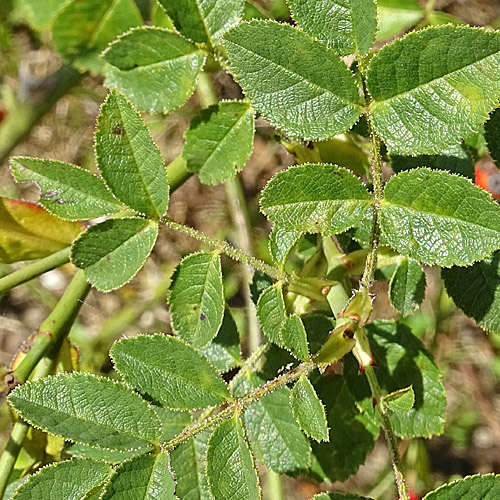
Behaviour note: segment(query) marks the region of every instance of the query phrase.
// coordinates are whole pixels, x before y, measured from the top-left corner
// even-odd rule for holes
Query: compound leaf
[[[337,375],[329,375],[320,378],[314,385],[317,393],[326,408],[327,423],[330,428],[329,442],[312,443],[313,455],[313,465],[310,471],[316,479],[329,482],[343,481],[358,470],[365,461],[367,455],[372,449],[379,433],[379,429],[368,412],[360,412],[347,386],[345,377]]]
[[[201,348],[207,345],[217,334],[222,323],[225,305],[220,258],[219,253],[197,253],[188,256],[181,261],[173,278],[173,283],[171,287],[170,308],[173,330],[184,340],[195,347]]]
[[[279,227],[288,231],[298,231],[330,235],[340,233],[360,222],[368,209],[372,201],[369,194],[361,180],[345,169],[333,165],[307,164],[292,167],[285,171],[278,173],[265,187],[261,201],[261,209],[264,214]]]
[[[111,468],[106,464],[88,459],[74,459],[57,463],[44,467],[28,478],[16,491],[10,500],[32,500],[36,498],[42,499],[61,500],[79,500],[94,488],[101,484],[107,479],[111,472]]]
[[[100,178],[88,171],[76,166],[57,161],[24,157],[13,157],[11,161],[11,170],[15,181],[34,181],[39,185],[41,193],[39,202],[46,210],[60,218],[74,221],[94,218],[114,213],[122,209],[122,204],[114,197]]]
[[[216,337],[203,348],[201,352],[215,367],[219,372],[224,373],[241,364],[241,353],[240,340],[237,326],[228,308],[226,308],[223,319],[222,324]]]
[[[301,431],[299,426],[293,415],[290,404],[291,391],[287,387],[282,387],[261,398],[252,404],[243,414],[243,419],[252,450],[255,454],[257,459],[275,472],[296,475],[309,467],[311,459],[311,451],[309,442]],[[241,396],[266,383],[267,381],[253,372],[245,378],[240,379],[234,388],[235,395]]]
[[[469,265],[477,260],[481,260],[500,247],[500,208],[492,199],[490,194],[473,185],[470,180],[443,172],[423,168],[402,172],[391,178],[386,185],[381,217],[381,226],[388,243],[399,252],[425,264],[447,267],[454,265]]]
[[[268,245],[270,254],[275,261],[282,268],[286,261],[290,252],[303,234],[299,231],[287,231],[275,225],[270,233]]]
[[[237,414],[233,418],[226,420],[215,429],[209,442],[207,452],[207,475],[211,494],[218,500],[261,500],[261,494],[259,482],[252,455],[246,441],[244,431]]]
[[[411,409],[405,413],[394,412],[390,417],[393,428],[396,434],[401,437],[428,437],[442,433],[444,428],[446,399],[444,388],[440,380],[441,375],[433,360],[432,356],[407,326],[391,321],[376,321],[365,327],[376,364],[376,373],[382,389],[389,394],[412,385],[415,398],[415,403]],[[358,403],[365,411],[373,413],[372,396],[366,379],[358,375],[357,363],[353,361],[351,365],[346,371],[349,386],[355,396]]]
[[[377,7],[374,0],[324,0],[320,2],[316,0],[288,0],[293,19],[302,28],[317,39],[326,42],[328,46],[333,48],[341,55],[347,55],[355,52],[361,55],[367,55],[374,42],[377,30]]]
[[[475,500],[480,498],[482,500],[495,500],[500,494],[500,475],[487,474],[483,475],[470,476],[442,486],[436,490],[429,493],[425,496],[423,500]]]
[[[257,315],[262,329],[267,338],[272,342],[280,346],[284,345],[280,334],[281,326],[286,318],[286,312],[281,281],[265,289],[260,296],[257,303]]]
[[[290,135],[310,140],[322,140],[344,132],[355,123],[363,111],[359,103],[359,90],[353,75],[336,53],[322,42],[313,39],[308,35],[287,24],[281,24],[269,21],[255,20],[248,23],[243,23],[229,30],[224,36],[224,42],[234,75],[255,108],[276,127],[282,129]]]
[[[100,115],[97,122],[97,130],[95,136],[95,147],[99,168],[104,179],[114,194],[123,202],[138,212],[154,218],[162,216],[166,211],[169,199],[169,187],[167,181],[165,166],[160,153],[139,114],[120,92],[112,90],[102,106]]]
[[[114,472],[106,486],[104,492],[100,498],[103,500],[148,500],[152,499],[167,500],[174,500],[175,482],[170,470],[168,453],[163,452],[156,455],[147,455],[136,457],[122,463]]]
[[[158,226],[156,222],[138,218],[128,218],[124,219],[110,219],[91,227],[74,242],[71,253],[71,261],[78,267],[84,270],[87,280],[96,288],[101,291],[110,291],[122,286],[132,279],[141,268],[151,252],[158,234]]]
[[[201,181],[206,184],[217,184],[234,177],[235,173],[241,171],[246,163],[252,151],[254,134],[254,111],[247,102],[233,101],[229,102],[221,102],[201,111],[191,122],[190,127],[185,134],[186,141],[183,151],[183,156],[187,163],[187,169],[191,172],[197,173]]]
[[[411,33],[402,39],[384,47],[371,60],[367,75],[367,87],[374,101],[370,106],[374,125],[384,141],[392,151],[409,154],[433,154],[478,131],[479,127],[488,119],[489,113],[497,107],[500,96],[500,33],[486,31],[480,28],[446,25]]]
[[[115,343],[110,352],[116,368],[121,374],[127,383],[149,398],[159,402],[166,407],[176,409],[195,409],[216,405],[229,400],[229,393],[226,385],[217,371],[198,351],[178,339],[161,335],[141,336],[121,340]]]
[[[105,83],[108,88],[117,87],[127,95],[138,109],[145,111],[160,112],[169,112],[182,105],[193,94],[198,76],[202,69],[207,54],[195,45],[174,32],[162,28],[150,27],[142,27],[131,31],[118,38],[103,54],[103,58],[108,64],[103,71],[106,77]]]
[[[447,292],[459,308],[463,310],[465,314],[473,318],[487,331],[500,332],[500,252],[498,251],[487,258],[469,267],[453,267],[449,269],[442,269],[442,274]]]
[[[24,260],[35,259],[45,257],[66,247],[79,235],[84,228],[80,223],[76,222],[63,221],[47,212],[44,208],[34,203],[0,197],[0,262],[9,263]]]
[[[82,70],[100,71],[102,67],[102,60],[98,57],[100,52],[119,35],[133,27],[142,25],[143,21],[137,6],[133,0],[74,0],[64,3],[54,19],[52,29],[52,35],[54,46],[60,54]]]
[[[158,0],[172,20],[181,34],[194,41],[202,43],[209,42],[217,43],[222,34],[229,28],[234,25],[242,18],[244,11],[244,0]]]
[[[304,361],[309,361],[308,341],[306,331],[301,319],[299,316],[294,314],[286,318],[281,325],[281,328],[279,334],[282,342],[282,346],[287,349],[297,358]]]
[[[389,295],[392,306],[404,316],[411,314],[418,308],[424,298],[426,285],[426,277],[421,265],[419,263],[405,257],[397,268],[391,279],[389,289]]]
[[[157,442],[160,432],[160,423],[154,412],[141,397],[122,384],[88,374],[76,372],[41,379],[35,382],[29,382],[13,390],[9,397],[10,404],[25,419],[34,426],[50,433],[68,440],[98,447],[121,451],[136,449],[151,449],[150,443]]]
[[[312,384],[306,376],[302,376],[297,382],[294,387],[291,394],[291,402],[293,414],[303,431],[309,436],[313,438],[317,441],[329,441],[329,431],[326,419],[325,408],[317,395]]]
[[[206,475],[206,457],[210,432],[203,432],[171,451],[171,466],[174,472],[177,482],[176,492],[180,500],[210,500],[213,498],[210,493]]]

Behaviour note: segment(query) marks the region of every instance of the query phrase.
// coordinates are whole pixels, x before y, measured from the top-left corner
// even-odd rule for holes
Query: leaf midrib
[[[472,67],[478,63],[486,60],[495,56],[500,55],[500,50],[499,50],[489,55],[469,64],[465,64],[461,67],[456,69],[453,71],[442,75],[419,85],[408,90],[389,97],[384,99],[376,100],[376,99],[370,104],[370,108],[372,111],[380,104],[385,103],[389,103],[393,100],[397,98],[405,97],[418,89],[423,88],[426,86],[430,85],[444,79],[446,77],[454,75],[459,72],[470,67]]]
[[[256,52],[251,50],[244,46],[238,43],[233,40],[227,40],[227,42],[232,43],[238,46],[242,49],[246,51],[247,53],[255,55],[259,57],[263,60],[276,66],[294,77],[301,79],[304,82],[310,85],[316,89],[321,91],[323,95],[328,94],[334,97],[343,103],[346,103],[344,107],[352,107],[356,108],[363,109],[359,102],[353,102],[339,95],[335,94],[330,90],[326,89],[315,83],[311,81],[306,77],[289,69],[266,57]]]
[[[476,222],[472,222],[461,219],[451,215],[446,215],[434,212],[418,209],[413,208],[407,205],[401,205],[385,200],[383,200],[381,204],[382,206],[382,214],[384,211],[384,207],[394,207],[404,209],[406,210],[424,214],[428,214],[439,218],[452,220],[456,221],[462,225],[470,225],[475,226],[479,228],[488,230],[496,233],[500,236],[500,231],[490,227],[482,225]]]

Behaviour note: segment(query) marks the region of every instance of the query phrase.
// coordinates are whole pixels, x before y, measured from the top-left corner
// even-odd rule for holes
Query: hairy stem
[[[289,282],[289,276],[277,268],[268,264],[261,260],[247,254],[241,250],[234,247],[225,241],[210,237],[195,229],[176,222],[165,216],[160,219],[160,222],[170,228],[184,233],[206,244],[214,250],[220,251],[232,259],[249,265],[277,280],[285,282]]]
[[[376,407],[381,417],[383,429],[389,446],[400,500],[409,500],[409,497],[398,449],[398,441],[391,424],[385,403],[382,398],[383,395],[374,370],[372,360],[373,358],[365,330],[361,328],[356,331],[355,336],[357,343],[353,351],[364,371],[369,383]],[[372,285],[377,263],[381,230],[380,223],[381,202],[384,196],[384,185],[382,171],[381,141],[373,126],[370,112],[368,107],[366,113],[372,145],[371,172],[375,202],[373,210],[373,220],[368,253],[362,278],[360,284],[360,292],[368,294]],[[367,58],[360,58],[359,65],[361,75],[366,79],[367,63]],[[370,95],[365,95],[369,105],[372,99]]]
[[[26,282],[37,277],[46,272],[61,266],[69,262],[70,258],[70,248],[67,247],[46,257],[29,264],[23,268],[13,272],[1,278],[0,279],[0,294],[1,294]]]
[[[242,397],[236,398],[218,413],[202,421],[187,427],[178,435],[162,444],[162,449],[167,451],[173,449],[207,429],[217,426],[234,415],[235,412],[241,413],[252,404],[264,396],[285,385],[294,381],[313,370],[317,365],[313,362],[304,362],[292,370],[274,379],[259,387]]]

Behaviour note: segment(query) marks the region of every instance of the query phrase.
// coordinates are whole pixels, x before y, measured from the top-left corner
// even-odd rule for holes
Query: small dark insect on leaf
[[[122,136],[125,135],[125,131],[123,127],[120,124],[113,128],[113,134]]]
[[[205,321],[207,319],[205,314],[203,313],[202,312],[199,316],[199,318],[201,321]]]

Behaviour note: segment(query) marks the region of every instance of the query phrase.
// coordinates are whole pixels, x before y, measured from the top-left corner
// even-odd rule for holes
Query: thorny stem
[[[353,352],[362,364],[378,411],[381,417],[383,429],[389,446],[400,500],[410,500],[402,468],[398,447],[398,442],[390,421],[383,395],[372,364],[372,355],[365,331],[361,328],[355,334],[357,344]],[[368,294],[372,285],[377,264],[380,236],[380,219],[381,205],[384,195],[384,187],[382,171],[381,144],[380,138],[373,126],[369,106],[372,100],[368,92],[365,96],[368,104],[366,113],[372,145],[371,172],[375,202],[373,210],[373,220],[368,253],[362,278],[360,284],[360,291]],[[359,65],[362,76],[366,79],[367,63],[367,58],[360,58]],[[366,358],[371,361],[366,363]]]
[[[290,278],[287,274],[277,268],[266,263],[252,256],[248,255],[241,250],[234,247],[225,241],[210,237],[195,229],[176,222],[165,216],[160,219],[160,222],[170,228],[184,233],[206,244],[215,250],[223,253],[234,260],[247,264],[277,280],[288,283]]]
[[[294,381],[313,370],[317,365],[313,362],[304,362],[295,368],[257,388],[244,396],[236,398],[217,414],[202,421],[186,427],[180,434],[165,442],[161,443],[163,450],[168,451],[173,449],[202,432],[218,425],[230,418],[236,413],[241,413],[252,404],[264,396],[285,385]]]
[[[67,247],[63,249],[37,261],[28,265],[1,278],[0,279],[0,294],[39,276],[44,273],[68,263],[70,259],[70,248]]]

